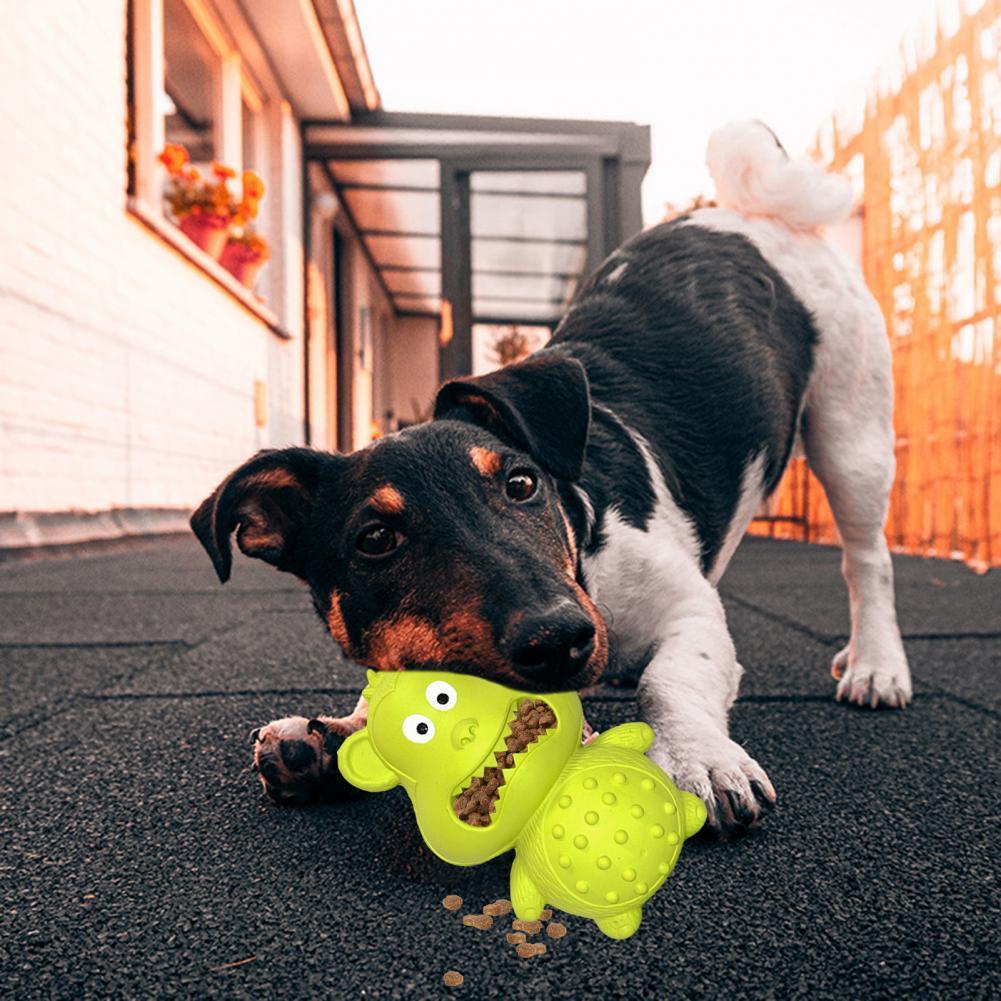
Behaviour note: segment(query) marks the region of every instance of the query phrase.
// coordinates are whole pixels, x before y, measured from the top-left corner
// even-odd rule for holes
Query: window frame
[[[279,335],[290,337],[277,312],[188,238],[165,213],[163,197],[166,175],[157,159],[166,142],[164,97],[165,51],[163,0],[129,0],[128,41],[129,159],[127,177],[127,211],[137,221],[193,263]],[[243,168],[243,111],[245,102],[255,115],[254,143],[261,162],[253,168],[261,176],[272,199],[281,192],[281,155],[269,156],[266,135],[269,103],[283,99],[262,87],[242,57],[229,32],[204,0],[181,0],[218,59],[219,74],[214,96],[215,147],[217,159],[240,172]],[[274,225],[281,215],[266,204],[262,208],[261,228],[271,247],[271,259],[259,286],[270,293],[281,264],[277,259],[283,242]]]

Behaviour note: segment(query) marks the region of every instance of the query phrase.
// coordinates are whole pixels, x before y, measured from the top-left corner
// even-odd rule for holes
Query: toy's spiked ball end
[[[690,838],[702,828],[707,819],[707,809],[701,798],[682,790],[681,795],[684,803],[685,833],[685,839]]]

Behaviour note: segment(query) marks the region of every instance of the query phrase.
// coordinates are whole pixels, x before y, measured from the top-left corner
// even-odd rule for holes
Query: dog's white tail
[[[716,187],[718,204],[743,214],[769,217],[778,220],[795,229],[809,229],[841,221],[850,211],[852,195],[849,182],[840,176],[828,173],[819,165],[808,159],[791,160],[771,130],[759,121],[729,123],[712,133],[707,147],[706,162]]]

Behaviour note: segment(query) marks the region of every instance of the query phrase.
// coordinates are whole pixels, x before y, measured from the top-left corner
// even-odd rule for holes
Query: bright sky
[[[934,13],[934,0],[355,0],[373,71],[387,110],[630,120],[652,126],[653,161],[644,186],[644,214],[648,222],[660,218],[666,200],[681,204],[710,186],[702,158],[708,133],[717,125],[738,118],[761,118],[774,129],[791,153],[803,152],[828,114],[858,94],[894,50],[902,36]]]

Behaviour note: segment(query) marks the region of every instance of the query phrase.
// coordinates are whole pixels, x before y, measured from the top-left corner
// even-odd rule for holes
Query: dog
[[[775,804],[776,792],[764,769],[727,732],[741,672],[716,586],[755,512],[776,487],[791,456],[801,449],[825,489],[843,543],[843,574],[850,594],[851,636],[832,662],[837,698],[867,706],[905,707],[911,697],[911,680],[895,614],[892,566],[883,531],[894,467],[890,352],[882,315],[856,267],[818,233],[819,227],[845,217],[851,202],[847,183],[806,161],[792,161],[767,126],[754,122],[728,125],[711,135],[707,156],[719,203],[650,228],[615,251],[583,285],[548,344],[526,360],[486,375],[447,382],[438,392],[431,421],[391,434],[348,456],[295,447],[259,453],[233,472],[192,516],[192,526],[224,583],[231,573],[231,532],[244,552],[308,583],[316,610],[347,658],[375,670],[430,669],[470,672],[529,691],[580,690],[598,681],[613,649],[623,660],[646,664],[637,685],[641,710],[657,733],[651,756],[679,785],[704,799],[712,827],[724,834],[753,825]],[[336,767],[336,747],[366,720],[364,698],[349,717],[287,717],[255,731],[255,764],[268,794],[279,803],[344,792]]]

